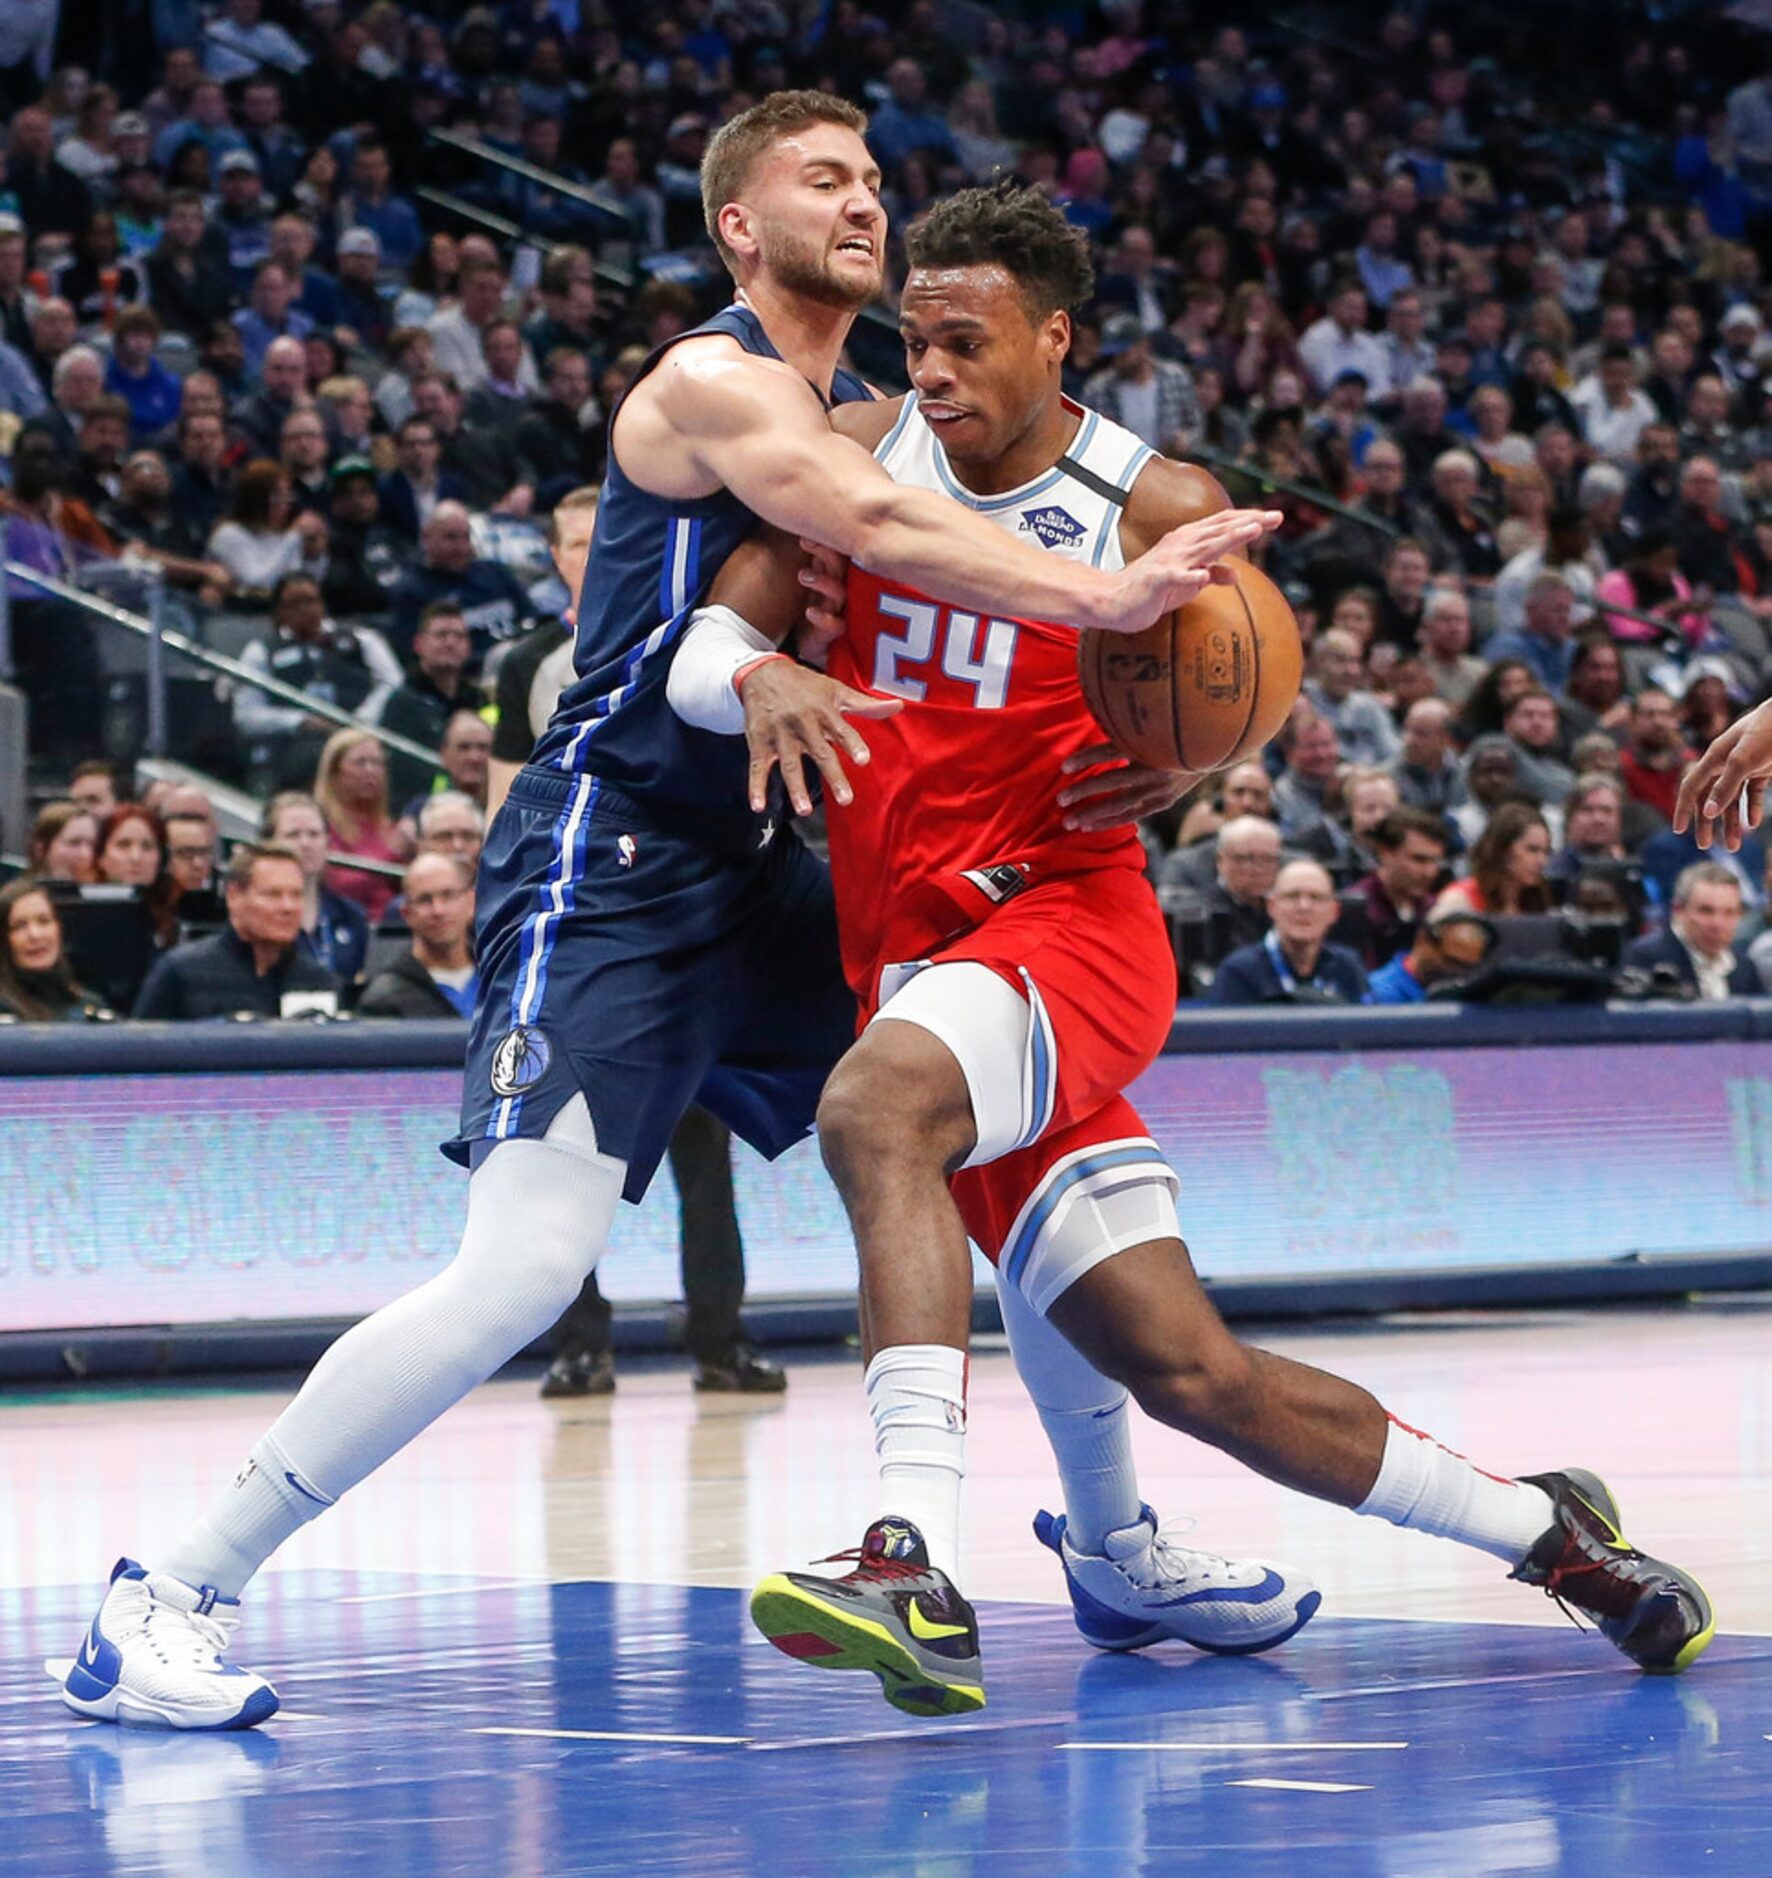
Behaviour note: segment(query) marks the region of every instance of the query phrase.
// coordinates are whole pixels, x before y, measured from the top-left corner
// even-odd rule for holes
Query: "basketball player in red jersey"
[[[856,568],[849,578],[846,628],[823,679],[769,653],[793,615],[781,598],[784,569],[759,550],[748,570],[736,554],[672,681],[673,703],[693,719],[711,707],[697,680],[719,670],[743,703],[753,750],[809,754],[828,777],[833,874],[847,971],[864,1011],[862,1036],[828,1082],[818,1116],[822,1148],[856,1231],[882,1508],[846,1577],[776,1573],[753,1594],[753,1617],[780,1649],[813,1665],[872,1671],[895,1706],[919,1714],[958,1713],[984,1704],[975,1615],[955,1586],[971,1285],[968,1233],[993,1261],[1018,1366],[1043,1412],[1090,1376],[1122,1386],[1150,1414],[1300,1491],[1484,1550],[1582,1612],[1644,1669],[1673,1672],[1698,1657],[1714,1626],[1697,1582],[1626,1544],[1610,1494],[1587,1472],[1493,1475],[1394,1419],[1363,1388],[1233,1339],[1197,1280],[1176,1223],[1175,1178],[1122,1092],[1162,1049],[1175,1008],[1173,960],[1133,829],[1082,829],[1051,806],[1066,764],[1098,741],[1075,677],[1075,632],[1058,622],[982,618]],[[1086,245],[1037,191],[970,190],[933,208],[906,236],[912,271],[900,305],[912,395],[832,414],[898,478],[941,488],[1050,551],[1113,567],[1177,524],[1225,505],[1218,486],[1061,397],[1070,312],[1091,289]],[[1107,1647],[1136,1647],[1135,1623],[1239,1598],[1253,1608],[1268,1585],[1168,1587],[1165,1546],[1147,1510],[1122,1509],[1123,1523],[1085,1535],[1036,1522],[1063,1561],[1081,1626]],[[866,770],[846,778],[837,750],[862,761],[843,707],[883,693],[907,700],[902,712],[869,726]]]

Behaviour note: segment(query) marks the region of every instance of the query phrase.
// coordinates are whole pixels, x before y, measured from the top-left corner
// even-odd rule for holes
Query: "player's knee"
[[[1191,1349],[1143,1353],[1121,1378],[1145,1414],[1167,1425],[1209,1440],[1247,1423],[1252,1418],[1257,1384],[1255,1354],[1226,1333],[1212,1338]]]
[[[908,1163],[928,1163],[942,1170],[957,1163],[973,1144],[970,1102],[963,1077],[945,1046],[913,1025],[895,1023],[872,1028],[832,1073],[819,1104],[817,1126],[825,1163],[841,1190],[866,1180],[872,1171]]]

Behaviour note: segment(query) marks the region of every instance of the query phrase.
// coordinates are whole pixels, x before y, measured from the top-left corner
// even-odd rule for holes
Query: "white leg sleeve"
[[[281,1541],[360,1481],[552,1325],[572,1300],[604,1249],[625,1176],[625,1162],[599,1153],[582,1095],[564,1109],[543,1140],[513,1139],[496,1143],[469,1178],[467,1221],[457,1257],[435,1277],[353,1327],[326,1351],[296,1397],[249,1457],[240,1475],[158,1567],[187,1583],[235,1596]]]
[[[1036,1407],[1052,1448],[1063,1490],[1071,1541],[1083,1552],[1101,1554],[1106,1535],[1137,1523],[1142,1505],[1129,1437],[1127,1389],[1101,1375],[1086,1358],[999,1274],[997,1288],[1005,1328],[1016,1367]]]

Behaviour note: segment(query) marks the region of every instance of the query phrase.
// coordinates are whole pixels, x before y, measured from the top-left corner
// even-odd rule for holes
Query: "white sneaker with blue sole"
[[[1034,1535],[1062,1561],[1078,1629],[1088,1643],[1104,1651],[1132,1651],[1171,1638],[1215,1654],[1252,1654],[1271,1649],[1297,1633],[1317,1613],[1322,1593],[1304,1576],[1263,1562],[1233,1561],[1180,1547],[1163,1536],[1155,1512],[1146,1504],[1137,1523],[1107,1534],[1101,1556],[1084,1552],[1071,1544],[1065,1518],[1042,1510],[1034,1520]]]
[[[248,1728],[267,1719],[279,1708],[279,1698],[267,1679],[222,1660],[239,1619],[239,1602],[153,1572],[126,1558],[114,1568],[109,1589],[72,1663],[47,1662],[46,1669],[61,1682],[64,1705],[81,1716],[133,1726],[204,1731]]]

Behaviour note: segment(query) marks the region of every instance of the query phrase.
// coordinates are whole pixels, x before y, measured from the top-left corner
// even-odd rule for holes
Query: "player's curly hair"
[[[1087,239],[1039,190],[1006,181],[964,189],[936,203],[907,228],[904,248],[912,269],[998,265],[1016,281],[1031,316],[1039,320],[1058,310],[1073,312],[1088,301],[1094,289],[1094,269]]]

